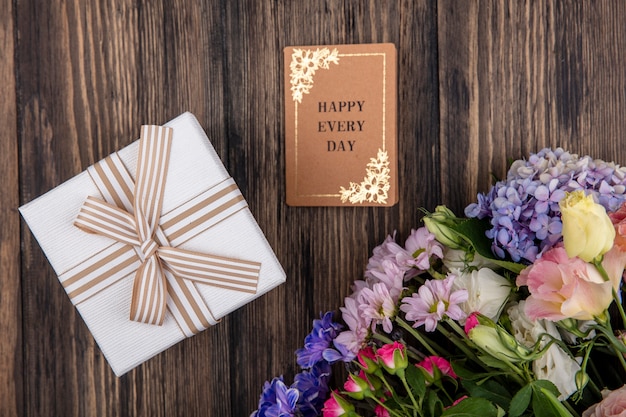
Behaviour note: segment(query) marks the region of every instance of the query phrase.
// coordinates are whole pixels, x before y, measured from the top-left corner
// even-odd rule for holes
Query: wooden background
[[[381,1],[333,0],[320,1],[172,0],[0,0],[0,416],[245,416],[255,409],[264,381],[282,373],[289,382],[298,370],[293,353],[310,329],[310,322],[323,311],[338,309],[353,280],[360,277],[372,248],[396,229],[402,241],[419,222],[419,208],[445,203],[458,213],[490,184],[490,175],[504,176],[507,158],[520,158],[545,146],[561,146],[573,152],[626,163],[626,1]],[[138,137],[141,123],[161,124],[188,109],[198,117],[226,166],[238,184],[287,274],[287,283],[225,318],[219,325],[182,342],[119,379],[114,376],[17,211],[18,206],[46,192]],[[285,205],[282,48],[287,45],[337,44],[391,42],[398,48],[400,203],[392,208],[292,208]]]

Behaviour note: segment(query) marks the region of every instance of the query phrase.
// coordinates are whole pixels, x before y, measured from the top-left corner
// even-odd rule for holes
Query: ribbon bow
[[[138,322],[161,325],[168,307],[172,310],[174,317],[186,334],[194,334],[216,322],[194,284],[199,283],[241,291],[255,293],[260,269],[260,263],[232,259],[195,252],[172,246],[171,241],[180,241],[191,237],[244,207],[245,203],[232,179],[227,180],[165,216],[161,213],[173,131],[169,128],[157,126],[143,126],[139,143],[136,182],[132,193],[133,181],[119,158],[114,154],[90,168],[90,174],[107,201],[88,196],[73,224],[85,231],[105,236],[119,243],[84,265],[62,282],[71,298],[73,294],[80,300],[81,296],[95,287],[110,285],[111,277],[125,276],[130,268],[136,270],[132,292],[130,319]]]

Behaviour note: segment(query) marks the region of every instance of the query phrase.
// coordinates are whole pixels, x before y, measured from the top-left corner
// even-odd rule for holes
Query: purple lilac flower
[[[324,352],[328,350],[337,350],[332,347],[334,340],[342,329],[343,325],[333,322],[333,313],[329,311],[320,317],[322,318],[313,321],[313,328],[309,335],[306,336],[304,346],[296,351],[297,363],[303,368],[311,368],[317,363],[325,359],[324,356],[337,358],[336,352]]]
[[[458,305],[468,300],[468,291],[464,289],[451,291],[454,280],[456,276],[452,274],[448,274],[446,278],[442,280],[438,280],[434,279],[428,280],[419,288],[417,293],[413,293],[411,297],[406,297],[402,299],[401,310],[406,313],[406,319],[410,321],[414,321],[413,327],[418,327],[425,324],[425,331],[431,332],[435,330],[439,321],[447,317],[456,320],[464,319],[466,315]]]
[[[274,378],[271,382],[265,382],[259,402],[259,408],[251,414],[251,417],[279,417],[296,416],[297,411],[296,406],[299,396],[299,391],[295,388],[288,388],[284,383],[283,376]]]
[[[626,199],[626,168],[599,160],[593,160],[590,156],[579,157],[560,148],[553,150],[546,148],[535,154],[531,154],[528,160],[516,160],[509,169],[506,180],[497,182],[486,194],[479,194],[477,203],[473,203],[466,207],[465,215],[472,218],[489,219],[491,227],[486,234],[492,241],[492,250],[496,256],[503,258],[510,256],[512,260],[531,263],[544,252],[562,240],[562,227],[558,202],[564,197],[566,192],[584,189],[609,211],[616,211]]]

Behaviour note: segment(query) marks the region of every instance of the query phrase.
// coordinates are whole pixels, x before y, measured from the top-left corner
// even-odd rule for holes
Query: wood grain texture
[[[16,209],[19,204],[19,186],[18,177],[19,167],[17,129],[16,77],[15,68],[15,16],[12,1],[2,0],[0,6],[4,12],[0,14],[0,98],[0,163],[0,198],[0,330],[2,334],[0,348],[0,416],[22,415],[24,405],[22,363],[23,352],[22,325],[22,308],[20,270],[20,219]]]
[[[537,0],[525,2],[428,0],[365,1],[357,0],[273,1],[127,0],[99,1],[95,0],[3,1],[0,15],[0,121],[4,129],[0,137],[0,219],[0,330],[0,415],[51,416],[245,416],[255,409],[264,381],[282,374],[289,383],[298,369],[293,351],[300,347],[313,319],[325,310],[338,310],[353,281],[361,277],[371,250],[396,229],[399,241],[420,225],[420,206],[430,210],[442,202],[458,213],[490,184],[491,175],[504,176],[508,158],[520,158],[549,145],[626,164],[623,135],[626,130],[626,5],[619,1],[590,2]],[[51,189],[138,137],[140,124],[165,122],[187,110],[195,114],[239,187],[286,272],[288,282],[224,318],[219,325],[178,344],[120,378],[115,377],[24,223],[20,223],[16,208]],[[284,119],[282,48],[288,45],[364,43],[393,42],[398,50],[398,119],[400,203],[392,208],[320,208],[288,207],[285,203]]]

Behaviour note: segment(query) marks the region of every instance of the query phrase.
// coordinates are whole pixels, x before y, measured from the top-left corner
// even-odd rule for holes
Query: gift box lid
[[[121,273],[123,277],[112,282],[106,281],[86,296],[71,298],[115,373],[119,376],[190,335],[177,321],[169,309],[161,326],[136,322],[129,319],[135,267],[131,266]],[[241,292],[211,285],[193,284],[213,316],[217,320],[265,293],[285,281],[285,273],[242,197],[236,208],[214,219],[207,227],[189,238],[181,239],[171,246],[221,257],[260,262],[260,269],[255,293]],[[65,277],[95,256],[100,256],[123,244],[113,242],[108,237],[85,232],[73,224],[87,196],[102,197],[88,170],[83,172],[20,208],[20,212],[34,235],[66,290],[70,294]],[[162,219],[193,201],[232,180],[196,118],[190,113],[185,113],[163,125],[174,129],[163,197]],[[136,141],[116,153],[130,175],[135,178],[139,143]]]

